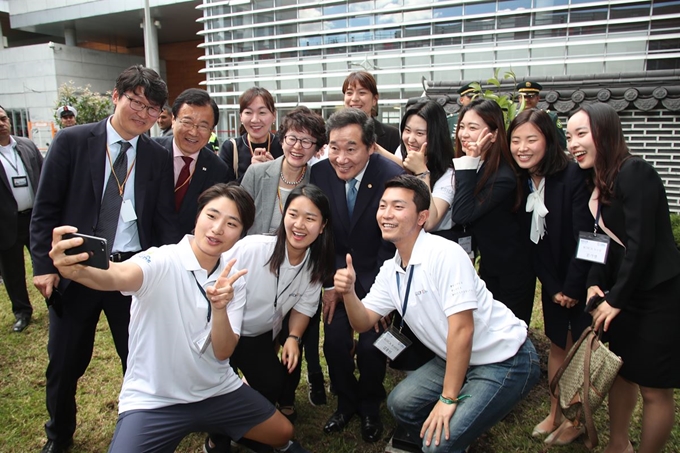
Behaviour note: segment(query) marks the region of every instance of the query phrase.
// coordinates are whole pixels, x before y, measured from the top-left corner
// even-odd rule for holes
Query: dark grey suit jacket
[[[200,150],[196,163],[195,170],[186,193],[181,204],[178,213],[179,231],[182,235],[191,233],[194,229],[197,214],[198,204],[198,198],[201,193],[215,184],[227,182],[227,177],[228,169],[225,163],[214,153],[209,148],[205,147]],[[174,136],[157,137],[153,139],[163,146],[168,152],[172,161],[173,155],[173,142]],[[174,181],[174,167],[170,166],[171,179]]]
[[[17,204],[12,191],[11,183],[4,169],[4,165],[0,165],[0,220],[0,249],[6,249],[12,246],[17,240]],[[25,168],[32,188],[35,193],[37,189],[43,162],[43,158],[36,146],[31,140],[22,137],[12,136],[17,143],[15,149]]]

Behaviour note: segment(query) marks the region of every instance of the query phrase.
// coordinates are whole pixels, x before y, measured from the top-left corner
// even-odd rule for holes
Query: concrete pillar
[[[145,0],[144,19],[142,26],[144,30],[144,37],[145,57],[146,67],[151,68],[160,74],[159,54],[157,28],[160,28],[160,22],[152,19],[149,7],[149,0]]]
[[[73,47],[77,46],[77,43],[75,26],[68,26],[64,29],[65,45],[68,46],[73,46]]]

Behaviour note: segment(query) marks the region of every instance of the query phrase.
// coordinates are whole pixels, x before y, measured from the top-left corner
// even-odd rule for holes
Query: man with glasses
[[[173,170],[175,209],[178,216],[180,234],[190,234],[194,228],[198,205],[198,196],[205,190],[217,183],[227,182],[228,167],[207,145],[213,129],[219,118],[219,110],[216,103],[205,90],[191,88],[182,92],[176,99],[172,107],[173,122],[171,135],[153,139],[168,150],[173,160]]]
[[[139,251],[150,247],[177,242],[181,237],[177,231],[172,195],[172,161],[168,152],[145,135],[155,122],[167,97],[167,85],[154,70],[135,65],[119,74],[112,96],[116,112],[104,121],[61,130],[55,137],[46,157],[34,204],[30,230],[31,251],[34,264],[34,284],[47,300],[49,307],[49,335],[48,348],[49,362],[46,374],[46,401],[50,419],[45,425],[47,441],[41,453],[63,453],[72,445],[76,424],[76,406],[75,395],[78,381],[88,367],[92,354],[96,327],[101,311],[105,313],[122,366],[126,370],[131,298],[114,291],[97,291],[60,277],[48,254],[51,247],[53,229],[60,225],[74,226],[82,233],[106,238],[111,261],[125,261]]]

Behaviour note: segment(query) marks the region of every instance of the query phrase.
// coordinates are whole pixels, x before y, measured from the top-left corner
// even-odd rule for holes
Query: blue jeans
[[[527,338],[516,354],[503,362],[469,367],[460,394],[468,394],[472,396],[459,403],[449,425],[450,437],[447,441],[443,435],[438,446],[432,441],[429,447],[422,445],[423,452],[463,452],[472,442],[506,416],[521,399],[525,397],[538,381],[540,376],[539,358],[531,341]],[[388,408],[398,422],[417,440],[420,436],[420,430],[442,393],[446,362],[439,357],[435,357],[399,383],[390,394],[387,401]]]

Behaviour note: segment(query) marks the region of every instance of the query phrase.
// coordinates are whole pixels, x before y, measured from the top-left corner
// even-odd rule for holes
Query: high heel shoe
[[[631,442],[629,441],[627,448],[621,453],[635,453],[634,449]]]
[[[576,429],[569,420],[565,420],[560,426],[560,427],[551,433],[544,441],[546,444],[562,446],[563,445],[569,445],[585,433],[585,428],[582,424],[581,428]],[[571,430],[571,433],[567,432]]]
[[[549,428],[547,429],[542,426],[547,419],[547,416],[546,418],[534,427],[532,433],[532,437],[537,438],[546,436],[553,432],[557,427],[554,423],[549,425]]]

